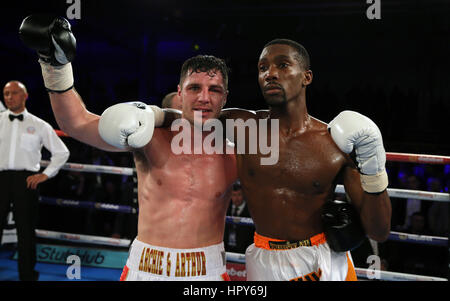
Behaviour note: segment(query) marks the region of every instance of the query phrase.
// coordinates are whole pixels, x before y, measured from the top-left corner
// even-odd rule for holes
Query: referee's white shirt
[[[8,110],[0,112],[0,171],[7,170],[24,170],[36,172],[40,171],[41,151],[43,145],[51,154],[50,163],[43,172],[50,178],[55,176],[68,159],[70,154],[68,149],[52,128],[50,124],[30,113],[25,109],[21,114],[15,114]],[[9,117],[10,114],[15,115],[23,114],[23,122],[16,118],[12,122]]]

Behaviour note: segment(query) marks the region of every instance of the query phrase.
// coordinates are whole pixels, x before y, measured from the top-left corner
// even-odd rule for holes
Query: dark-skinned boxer
[[[237,154],[238,173],[256,229],[254,242],[246,251],[247,280],[356,280],[356,275],[349,251],[357,247],[366,236],[377,241],[384,241],[389,235],[391,213],[390,200],[386,191],[388,180],[385,168],[386,157],[381,134],[375,123],[357,112],[343,111],[328,124],[308,115],[306,101],[306,88],[312,81],[313,76],[310,66],[309,56],[305,48],[294,40],[276,39],[266,44],[261,53],[258,64],[259,84],[264,98],[270,109],[266,114],[237,109],[227,109],[223,111],[222,119],[279,119],[279,129],[276,134],[279,142],[279,160],[273,165],[260,165],[260,159],[267,156],[260,154]],[[334,201],[334,192],[338,181],[342,181],[350,203]],[[271,136],[270,121],[266,132]],[[349,156],[353,152],[356,162]],[[246,136],[247,144],[250,137]]]

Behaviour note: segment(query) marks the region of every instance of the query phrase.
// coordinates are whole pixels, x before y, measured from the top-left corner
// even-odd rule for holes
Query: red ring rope
[[[431,164],[450,164],[450,156],[427,155],[425,154],[417,154],[401,153],[387,152],[386,157],[387,161],[402,162],[418,163]],[[64,132],[60,130],[55,130],[58,136],[63,137],[71,137]]]

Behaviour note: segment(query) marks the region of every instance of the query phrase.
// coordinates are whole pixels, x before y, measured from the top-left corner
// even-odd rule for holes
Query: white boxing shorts
[[[254,243],[247,248],[246,253],[246,268],[248,281],[357,281],[356,274],[350,252],[336,252],[331,250],[323,233],[314,236],[309,239],[301,241],[287,241],[265,237],[255,233],[254,239]]]
[[[229,277],[226,271],[226,262],[224,244],[222,243],[205,247],[193,249],[175,249],[149,245],[140,241],[135,239],[130,248],[128,258],[119,281],[175,281],[179,280],[188,281],[229,281]]]

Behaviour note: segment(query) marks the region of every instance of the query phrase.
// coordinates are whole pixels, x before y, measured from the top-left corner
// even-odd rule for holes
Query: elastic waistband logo
[[[291,249],[304,246],[310,246],[312,245],[310,240],[308,239],[300,241],[268,241],[270,249],[284,250]]]

